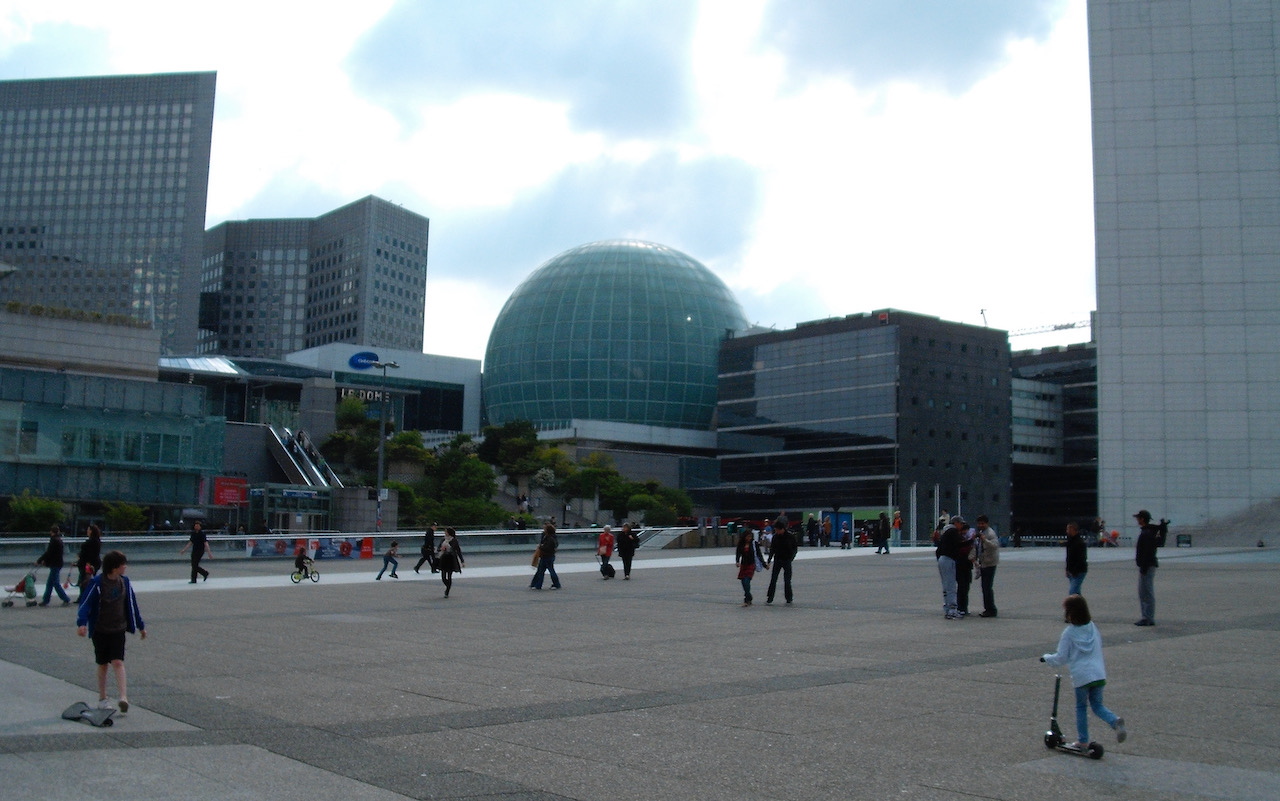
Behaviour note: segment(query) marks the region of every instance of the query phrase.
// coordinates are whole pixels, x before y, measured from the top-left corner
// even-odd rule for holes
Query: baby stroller
[[[37,605],[37,582],[36,569],[32,566],[22,580],[12,587],[4,588],[9,595],[0,605],[6,608],[15,606],[15,597],[21,596],[25,598],[25,605],[29,607]]]

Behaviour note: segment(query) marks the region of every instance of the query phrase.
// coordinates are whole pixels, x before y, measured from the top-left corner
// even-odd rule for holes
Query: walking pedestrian
[[[391,570],[390,577],[394,579],[398,579],[397,571],[398,565],[398,541],[392,540],[387,550],[384,554],[382,568],[374,579],[381,580],[389,565]]]
[[[597,553],[601,562],[601,572],[603,580],[607,580],[616,576],[616,571],[609,562],[614,552],[616,540],[610,525],[605,525],[598,538]]]
[[[1071,522],[1066,525],[1066,562],[1065,573],[1069,581],[1069,595],[1080,595],[1082,585],[1087,573],[1087,545],[1076,522]]]
[[[798,543],[795,536],[781,518],[776,525],[772,545],[772,571],[766,599],[766,604],[773,604],[779,573],[783,574],[784,595],[785,601],[789,606],[793,602],[792,579],[792,565],[798,550]]]
[[[128,713],[129,707],[124,659],[125,653],[126,633],[137,633],[142,640],[147,638],[145,623],[141,617],[134,591],[129,580],[124,574],[127,568],[127,560],[123,552],[112,550],[103,557],[101,571],[89,582],[77,611],[77,635],[91,638],[94,648],[100,708],[108,708],[110,704],[106,690],[108,667],[114,669],[118,696],[118,708],[121,713]]]
[[[45,588],[40,606],[47,607],[50,603],[52,594],[56,591],[64,606],[70,605],[70,598],[61,586],[60,575],[64,565],[65,549],[60,527],[55,524],[50,528],[50,537],[45,550],[41,556],[37,559],[36,564],[47,568],[48,572]]]
[[[544,582],[544,575],[549,575],[552,583],[551,590],[559,590],[562,586],[554,567],[555,558],[558,547],[558,538],[555,527],[552,523],[547,523],[544,527],[543,534],[539,544],[540,556],[536,572],[530,584],[530,589],[541,590]]]
[[[636,550],[639,546],[639,536],[630,522],[623,524],[617,543],[617,551],[623,564],[624,580],[629,580],[632,566],[632,561]]]
[[[211,550],[201,522],[195,521],[188,541],[178,553],[182,554],[191,549],[191,561],[190,584],[197,584],[197,574],[206,582],[210,572],[200,566],[201,561],[206,555],[211,558]]]
[[[446,527],[444,538],[439,548],[436,560],[441,578],[445,588],[444,597],[448,598],[451,590],[453,573],[462,571],[465,561],[455,529],[451,527]]]
[[[876,530],[876,543],[877,549],[875,553],[889,555],[889,539],[892,528],[892,524],[886,512],[880,512]]]
[[[1115,730],[1117,742],[1124,742],[1127,736],[1124,720],[1106,707],[1103,701],[1103,687],[1107,684],[1101,635],[1091,619],[1087,603],[1081,595],[1073,594],[1064,599],[1063,606],[1067,626],[1062,633],[1057,652],[1043,655],[1040,660],[1054,666],[1067,665],[1075,688],[1078,737],[1075,747],[1083,750],[1089,746],[1088,711],[1090,705],[1095,714]]]
[[[425,563],[429,564],[431,569],[431,573],[437,573],[438,569],[436,555],[436,549],[435,536],[437,524],[433,523],[427,528],[420,553],[421,558],[415,565],[413,569],[415,573],[419,573],[421,566]]]
[[[752,536],[751,530],[745,526],[739,536],[735,551],[735,563],[737,567],[737,576],[743,589],[744,597],[742,606],[747,607],[752,605],[751,581],[761,557],[758,546]]]
[[[101,570],[101,529],[95,524],[89,524],[86,529],[86,538],[80,547],[75,565],[77,569],[77,580],[76,585],[80,591],[76,602],[78,604],[83,597],[84,590],[90,578]]]

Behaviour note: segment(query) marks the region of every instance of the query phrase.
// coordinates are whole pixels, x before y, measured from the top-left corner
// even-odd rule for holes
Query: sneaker
[[[994,618],[998,615],[994,612],[984,611],[977,616],[984,618]]]
[[[414,570],[415,574],[420,574],[420,572],[419,568],[416,567],[412,570]]]
[[[198,582],[194,579],[193,579],[189,581],[189,584],[195,584]]]
[[[70,605],[70,600],[65,600],[61,602],[61,606],[65,607]]]
[[[1124,743],[1127,737],[1127,731],[1123,717],[1118,717],[1115,724],[1116,738],[1118,743]]]
[[[945,616],[945,620],[959,620],[962,616],[958,613],[952,612],[948,612]]]
[[[1155,626],[1154,622],[1148,619],[1141,619],[1143,620],[1136,621],[1134,625],[1144,627],[1151,626]]]
[[[100,698],[97,704],[97,709],[116,709],[115,704],[108,698]]]
[[[124,714],[128,712],[130,704],[127,699],[122,698],[119,700],[118,709],[119,713]]]
[[[380,575],[375,577],[375,580],[381,580],[382,577]],[[194,583],[193,581],[192,583]]]
[[[396,573],[392,573],[391,575],[390,573],[390,578],[394,579],[398,579],[398,575]]]

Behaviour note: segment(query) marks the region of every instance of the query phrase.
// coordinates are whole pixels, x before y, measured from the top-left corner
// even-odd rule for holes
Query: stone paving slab
[[[1128,549],[1092,549],[1085,588],[1107,648],[1107,703],[1129,721],[1130,739],[1119,745],[1096,719],[1090,725],[1108,753],[1100,763],[1045,751],[1042,743],[1054,673],[1035,658],[1055,645],[1061,629],[1062,551],[1050,547],[1004,551],[996,582],[999,619],[942,620],[937,572],[930,551],[901,549],[884,558],[869,550],[804,549],[795,569],[797,604],[763,605],[765,580],[755,580],[757,605],[745,610],[727,551],[641,554],[631,581],[601,581],[588,556],[565,555],[562,592],[527,590],[531,569],[515,555],[473,555],[448,600],[430,574],[373,582],[369,563],[324,563],[321,583],[296,586],[257,565],[222,562],[209,583],[187,585],[180,564],[130,566],[150,637],[128,641],[131,713],[114,728],[97,730],[56,717],[73,700],[92,700],[91,647],[73,633],[74,610],[13,608],[0,612],[0,772],[10,792],[45,796],[49,771],[72,777],[59,785],[65,798],[205,798],[726,799],[903,799],[1108,797],[1168,799],[1280,797],[1280,752],[1269,737],[1276,721],[1280,621],[1268,609],[1280,566],[1274,549],[1164,549],[1157,581],[1158,627],[1136,629],[1136,575]],[[1074,733],[1073,708],[1058,711],[1067,733]],[[976,584],[970,609],[981,608]]]

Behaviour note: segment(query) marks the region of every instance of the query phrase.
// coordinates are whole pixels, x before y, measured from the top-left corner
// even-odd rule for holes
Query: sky
[[[1014,349],[1085,341],[1088,327],[1034,335],[1019,332],[1086,321],[1095,303],[1088,57],[1085,0],[365,0],[361,3],[228,0],[217,5],[140,1],[0,0],[0,80],[214,70],[218,73],[206,228],[227,220],[316,216],[372,193],[431,218],[424,351],[480,360],[496,316],[512,290],[542,263],[569,248],[601,239],[638,239],[673,246],[709,267],[732,289],[751,323],[785,330],[802,321],[893,308],[1012,331]]]

